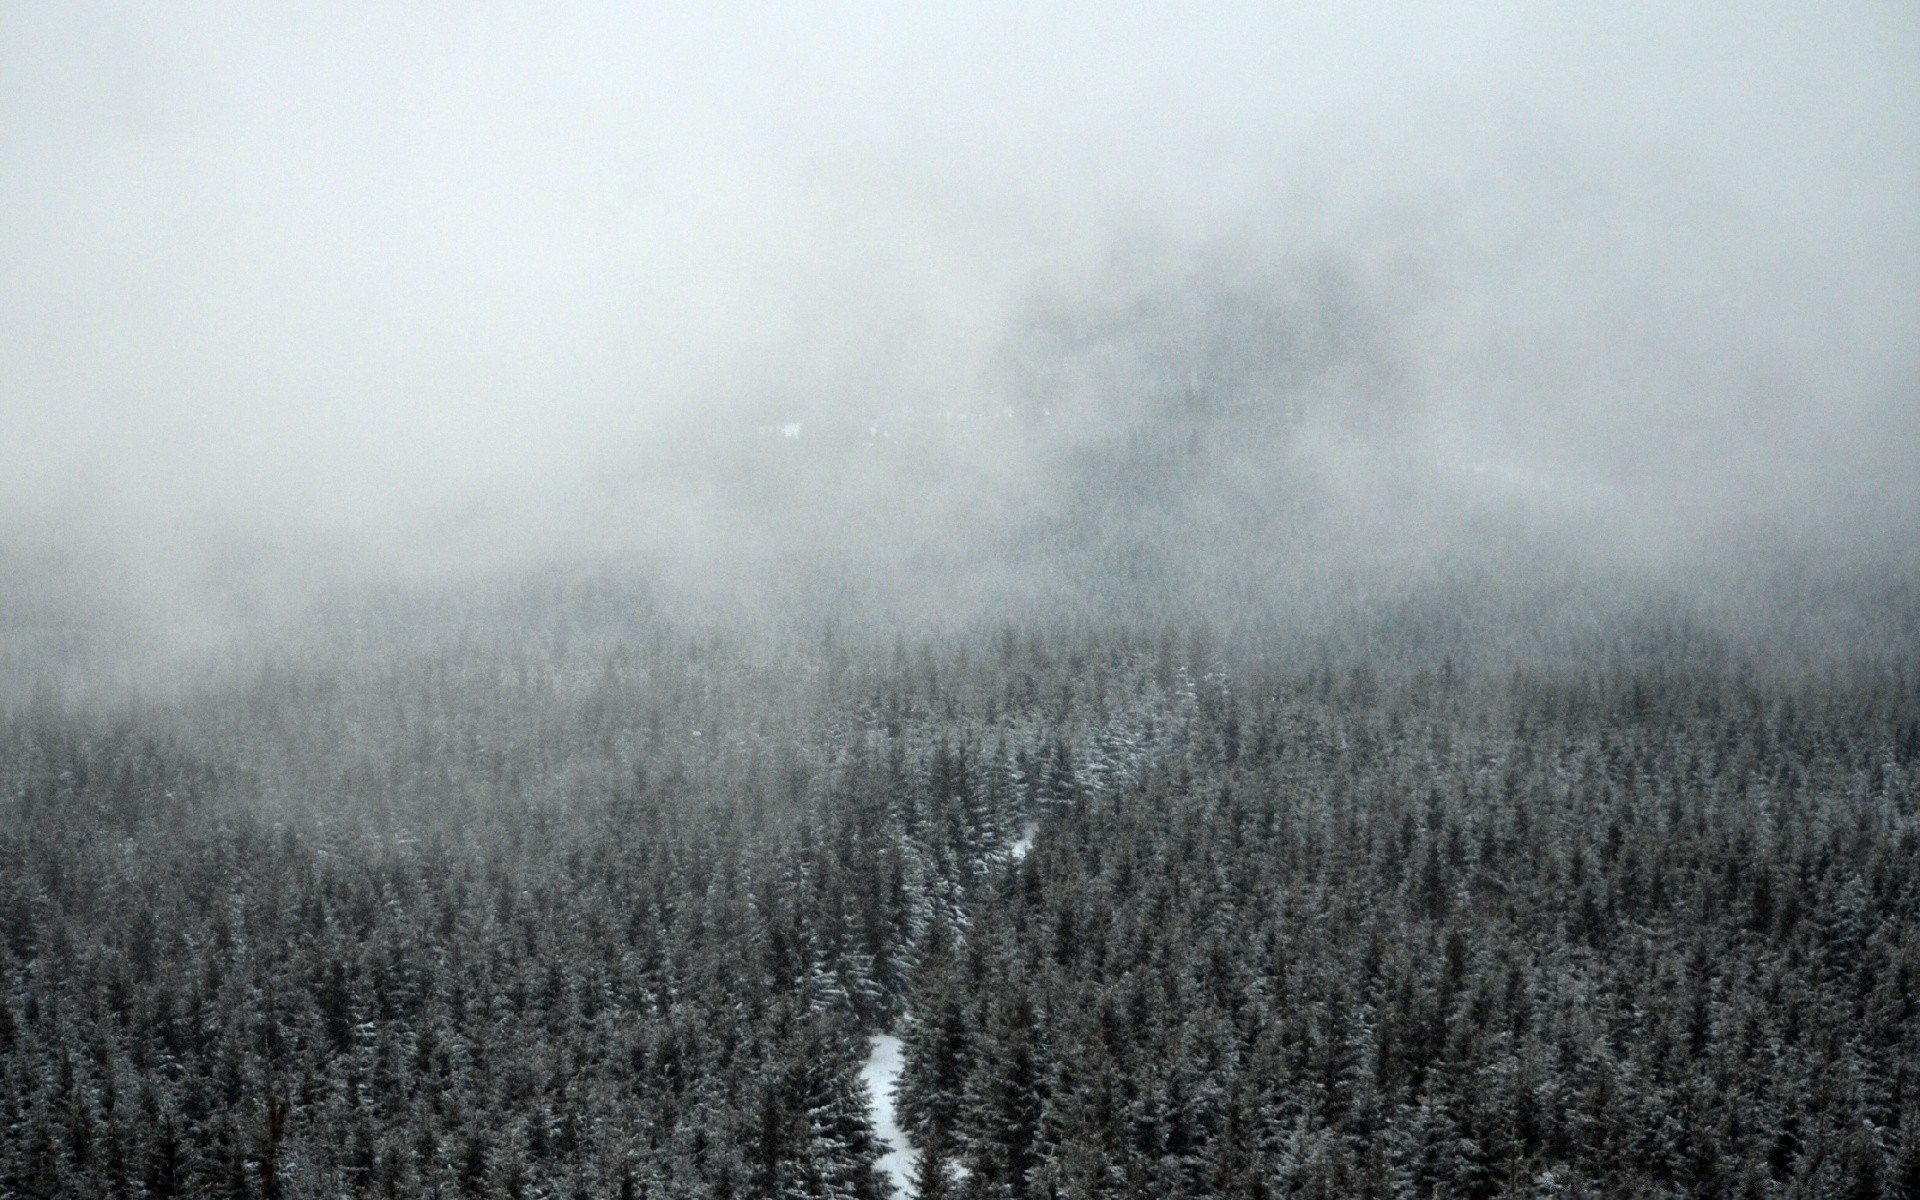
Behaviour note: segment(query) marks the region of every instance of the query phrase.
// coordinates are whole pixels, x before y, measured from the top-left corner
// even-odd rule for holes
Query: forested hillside
[[[635,651],[433,655],[356,675],[280,667],[229,693],[105,716],[34,706],[7,721],[0,882],[6,982],[3,1183],[7,1195],[109,1195],[878,1195],[856,1035],[894,1020],[929,928],[958,924],[1029,813],[1095,781],[1119,788],[1176,745],[1198,708],[1185,668],[1161,674],[1127,647],[1059,660],[1007,638],[988,654],[810,655],[759,661],[715,640],[661,636]]]
[[[40,700],[8,715],[0,745],[0,1194],[27,1196],[883,1196],[860,1071],[867,1033],[896,1028],[908,1045],[899,1109],[922,1154],[921,1195],[1904,1195],[1920,1184],[1920,683],[1896,664],[1789,680],[1729,667],[1647,661],[1580,675],[1361,662],[1259,665],[1201,637],[999,632],[875,648],[738,642],[657,624],[611,642],[554,638],[373,656],[350,668],[294,659],[200,692],[108,706]],[[1024,859],[1007,851],[1031,822],[1039,831]]]
[[[912,997],[904,1110],[921,1145],[961,1168],[960,1195],[1312,1196],[1695,1195],[1911,1196],[1920,1188],[1920,834],[1914,819],[1920,744],[1911,691],[1837,685],[1775,690],[1734,679],[1611,677],[1467,688],[1431,681],[1388,687],[1320,681],[1256,694],[1200,731],[1189,753],[1131,789],[1080,791],[1026,859],[982,895],[966,937],[927,954]]]
[[[815,0],[0,3],[0,1200],[1920,1200],[1920,154],[1920,3],[1511,2],[833,4]]]

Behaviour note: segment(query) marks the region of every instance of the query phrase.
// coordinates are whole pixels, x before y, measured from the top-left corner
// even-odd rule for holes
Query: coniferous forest
[[[1254,664],[1202,634],[995,631],[867,648],[834,640],[783,650],[638,620],[616,641],[548,636],[507,651],[460,648],[370,657],[352,669],[288,659],[196,695],[89,708],[42,697],[7,715],[0,836],[0,1194],[13,1196],[880,1197],[889,1194],[860,1071],[871,1033],[898,1031],[907,1051],[896,1097],[920,1196],[1909,1196],[1920,1192],[1920,676],[1898,663],[1784,678],[1708,655],[1618,655],[1605,667],[1537,671],[1358,660]]]
[[[1920,1200],[1920,135],[1920,6],[1915,0],[1193,3],[520,0],[0,0],[0,1200]]]

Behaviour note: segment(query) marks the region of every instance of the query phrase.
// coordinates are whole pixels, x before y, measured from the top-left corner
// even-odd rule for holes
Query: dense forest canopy
[[[828,634],[803,644],[733,640],[642,616],[525,640],[369,657],[353,670],[293,658],[196,694],[85,709],[42,697],[6,718],[0,870],[2,1188],[19,1195],[884,1195],[860,1070],[867,1033],[894,1028],[906,1042],[898,1109],[921,1154],[919,1195],[1906,1195],[1920,1180],[1920,675],[1909,658],[1786,676],[1743,658],[1669,651],[1549,670],[1342,656],[1254,667],[1216,634],[1001,630],[877,646]]]

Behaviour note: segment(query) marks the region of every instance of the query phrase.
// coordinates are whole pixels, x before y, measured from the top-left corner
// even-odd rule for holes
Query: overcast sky
[[[566,508],[569,488],[693,424],[798,419],[833,404],[884,406],[876,391],[967,397],[1035,294],[1061,296],[1110,269],[1118,246],[1303,248],[1349,259],[1389,306],[1420,404],[1423,452],[1510,480],[1573,479],[1602,492],[1658,485],[1704,512],[1807,491],[1911,489],[1920,417],[1920,11],[1910,4],[848,4],[62,3],[0,6],[0,531],[10,540],[91,539],[164,561],[209,535],[418,549],[443,519],[473,506]]]

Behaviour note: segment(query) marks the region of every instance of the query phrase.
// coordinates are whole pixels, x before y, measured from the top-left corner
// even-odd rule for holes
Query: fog
[[[1813,623],[1920,567],[1920,18],[1909,5],[1006,5],[572,5],[71,5],[0,10],[0,630],[9,680],[266,639],[341,596],[473,589],[482,581],[613,576],[706,610],[866,614],[897,624],[1035,613],[1289,615],[1330,624],[1372,598],[1536,572],[1534,619],[1606,579],[1735,619],[1782,604]]]

